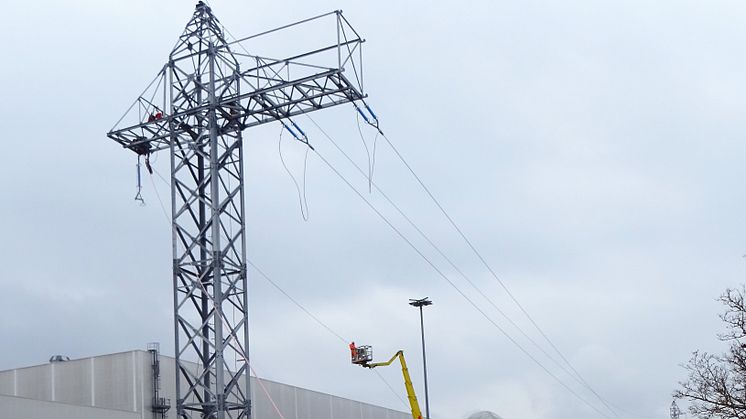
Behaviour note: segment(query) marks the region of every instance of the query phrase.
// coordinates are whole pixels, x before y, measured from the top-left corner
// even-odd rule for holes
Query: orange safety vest
[[[349,349],[350,347],[352,357],[355,358],[357,354],[357,349],[354,342],[353,342],[349,345]]]

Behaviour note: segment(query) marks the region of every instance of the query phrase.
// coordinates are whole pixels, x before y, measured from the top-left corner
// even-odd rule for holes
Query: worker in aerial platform
[[[354,361],[357,357],[357,348],[354,341],[350,343],[349,346],[351,352],[351,356],[353,360]]]
[[[422,419],[422,414],[415,392],[404,357],[403,351],[399,350],[391,359],[385,362],[380,362],[372,363],[372,348],[368,345],[359,346],[359,348],[355,347],[353,341],[350,345],[351,350],[355,348],[353,354],[353,364],[357,364],[369,369],[380,367],[389,366],[398,358],[400,363],[411,410],[412,419]],[[361,359],[355,359],[357,355]]]

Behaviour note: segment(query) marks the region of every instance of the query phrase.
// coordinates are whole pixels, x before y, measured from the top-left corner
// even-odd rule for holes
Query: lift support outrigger
[[[422,415],[415,393],[404,357],[403,351],[400,350],[393,355],[390,360],[384,362],[372,363],[373,354],[371,346],[367,345],[356,347],[354,342],[350,344],[352,363],[368,368],[373,368],[381,366],[389,366],[398,358],[400,362],[405,385],[413,419],[422,419]]]

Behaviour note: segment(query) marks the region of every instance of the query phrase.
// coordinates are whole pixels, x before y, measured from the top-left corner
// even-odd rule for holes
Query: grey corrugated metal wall
[[[103,414],[104,410],[97,410],[102,419],[119,419],[125,412],[132,418],[151,419],[152,415],[150,408],[152,391],[151,370],[151,354],[145,351],[132,351],[122,353],[49,364],[0,372],[0,395],[15,396],[0,398],[0,417],[7,418],[5,410],[18,405],[29,406],[29,400],[62,403],[72,406],[93,407],[112,410],[113,414]],[[412,419],[410,414],[262,379],[260,384],[252,376],[252,391],[255,419],[274,419],[279,417],[265,391],[269,394],[279,410],[286,419]],[[174,359],[169,357],[161,356],[162,397],[170,398],[175,405]],[[34,419],[41,416],[13,416],[14,419]],[[48,408],[47,404],[39,404],[39,409]],[[169,418],[175,417],[172,407]],[[58,416],[63,419],[68,416]]]

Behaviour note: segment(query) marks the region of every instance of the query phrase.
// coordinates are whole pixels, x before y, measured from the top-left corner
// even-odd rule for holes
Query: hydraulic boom
[[[395,353],[388,361],[384,362],[371,363],[372,357],[372,348],[368,346],[355,347],[353,342],[350,346],[352,353],[352,363],[368,368],[373,368],[383,366],[389,366],[398,358],[400,362],[405,385],[413,419],[422,419],[422,416],[418,401],[416,397],[414,389],[408,370],[402,349]]]

